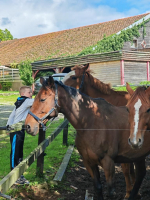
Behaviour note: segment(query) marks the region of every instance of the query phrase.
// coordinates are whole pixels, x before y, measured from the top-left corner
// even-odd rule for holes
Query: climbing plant
[[[146,33],[145,29],[145,25],[150,19],[146,19],[148,20],[143,20],[143,22],[137,25],[135,25],[131,28],[124,30],[122,30],[120,34],[114,34],[106,37],[105,33],[104,36],[102,40],[98,41],[96,45],[93,45],[86,48],[77,55],[85,55],[90,54],[101,53],[115,51],[121,50],[123,48],[124,42],[130,41],[132,44],[134,37],[138,38],[140,35],[139,30],[142,26],[143,28],[143,35],[147,34]]]

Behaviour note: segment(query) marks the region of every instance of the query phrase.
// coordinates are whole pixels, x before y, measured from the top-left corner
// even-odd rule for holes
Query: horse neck
[[[127,104],[128,94],[123,91],[124,92],[118,91],[114,91],[114,90],[110,88],[108,92],[108,94],[103,92],[102,91],[102,90],[95,87],[91,85],[91,82],[87,79],[86,78],[84,84],[83,89],[81,89],[82,92],[93,98],[104,98],[105,100],[113,105],[118,106],[123,106]]]

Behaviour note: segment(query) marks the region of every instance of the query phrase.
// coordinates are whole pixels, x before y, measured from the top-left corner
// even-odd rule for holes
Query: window
[[[131,43],[131,48],[137,48],[137,40],[133,40],[133,43]]]

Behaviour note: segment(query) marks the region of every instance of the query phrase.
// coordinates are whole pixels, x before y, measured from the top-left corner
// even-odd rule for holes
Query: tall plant
[[[29,60],[28,60],[21,62],[18,66],[19,70],[19,74],[21,78],[22,81],[23,79],[23,84],[29,86],[31,86],[34,81],[34,79],[32,77],[32,70],[31,61]]]

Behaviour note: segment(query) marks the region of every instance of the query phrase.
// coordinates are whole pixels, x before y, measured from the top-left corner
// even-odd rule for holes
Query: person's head
[[[32,98],[32,91],[30,87],[28,86],[22,86],[21,88],[20,86],[19,94],[20,92],[20,96],[25,96],[31,98]]]

